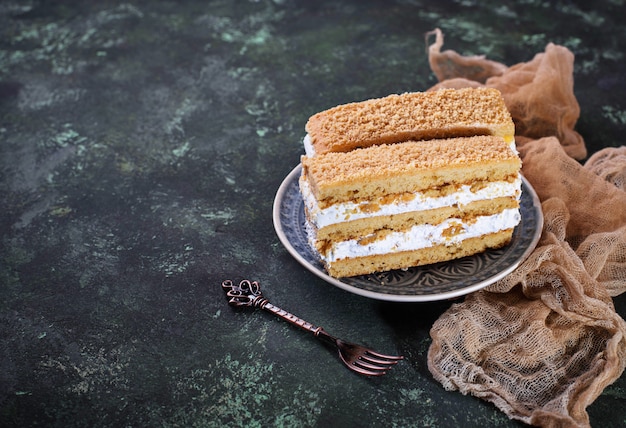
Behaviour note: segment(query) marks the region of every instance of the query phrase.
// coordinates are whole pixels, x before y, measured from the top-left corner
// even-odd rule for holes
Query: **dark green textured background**
[[[624,1],[342,1],[27,1],[7,0],[0,5],[0,425],[77,427],[350,426],[519,426],[490,404],[455,392],[445,392],[426,368],[430,326],[451,303],[393,304],[365,299],[332,287],[305,270],[284,250],[273,230],[271,211],[274,195],[283,178],[300,160],[305,123],[309,115],[337,104],[401,92],[424,90],[437,83],[428,66],[424,34],[438,26],[446,36],[445,48],[467,55],[480,54],[509,65],[529,61],[550,42],[566,46],[575,54],[575,91],[582,108],[577,128],[592,153],[604,147],[623,145],[626,128],[626,27],[623,22]],[[407,357],[387,377],[373,380],[355,376],[315,339],[266,314],[235,312],[227,305],[219,283],[224,279],[258,279],[270,301],[344,338]],[[617,427],[626,424],[626,380],[623,376],[589,408],[592,426]],[[619,313],[626,316],[626,298],[614,299]]]

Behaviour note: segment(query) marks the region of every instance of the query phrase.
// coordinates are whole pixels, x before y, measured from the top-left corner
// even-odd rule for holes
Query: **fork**
[[[382,376],[393,366],[399,362],[404,357],[386,355],[376,352],[363,346],[343,341],[329,334],[321,327],[316,326],[272,304],[262,295],[259,283],[255,281],[243,280],[237,286],[230,280],[222,281],[222,287],[229,299],[228,304],[235,307],[257,307],[267,311],[284,320],[304,330],[312,333],[317,338],[328,344],[335,345],[341,360],[350,370],[365,376]]]

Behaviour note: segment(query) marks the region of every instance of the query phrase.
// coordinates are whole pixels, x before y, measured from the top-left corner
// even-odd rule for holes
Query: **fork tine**
[[[370,354],[371,356],[380,358],[386,360],[393,360],[397,362],[401,360],[405,357],[401,356],[395,356],[387,355],[376,352],[372,350],[367,350],[367,354]]]
[[[349,369],[362,375],[373,376],[380,376],[385,375],[388,367],[384,367],[365,362],[359,358],[361,357],[351,358],[347,359],[345,355],[341,351],[341,349],[337,349],[340,351],[338,353],[340,358]]]
[[[370,376],[381,376],[385,374],[386,374],[386,370],[382,369],[375,370],[367,369],[361,367],[355,363],[353,364],[348,364],[347,367],[351,370],[360,374]]]
[[[397,364],[401,359],[402,358],[388,359],[384,359],[376,357],[372,357],[366,353],[362,355],[361,354],[360,359],[369,363],[386,366],[391,366]]]
[[[375,364],[373,364],[361,358],[359,358],[353,362],[353,365],[356,365],[362,368],[363,368],[376,371],[385,371],[390,367],[388,366],[383,366]]]

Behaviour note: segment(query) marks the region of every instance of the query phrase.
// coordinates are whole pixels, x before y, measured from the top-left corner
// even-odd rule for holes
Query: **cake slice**
[[[347,152],[353,149],[405,141],[483,135],[492,135],[501,137],[510,143],[514,137],[514,125],[500,92],[492,88],[467,88],[463,89],[444,89],[436,91],[407,93],[337,106],[313,115],[308,121],[305,127],[307,133],[304,142],[307,155],[322,154],[329,152]]]
[[[301,192],[304,197],[309,243],[316,250],[330,275],[336,277],[354,276],[445,261],[504,246],[510,241],[514,228],[520,222],[519,199],[521,194],[520,159],[503,137],[477,136],[464,138],[412,141],[390,145],[379,145],[343,153],[330,153],[302,158]]]

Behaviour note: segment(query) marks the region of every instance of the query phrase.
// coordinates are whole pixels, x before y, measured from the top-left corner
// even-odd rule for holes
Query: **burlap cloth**
[[[516,143],[523,162],[522,172],[538,193],[545,221],[540,241],[534,252],[513,273],[484,290],[467,296],[463,302],[454,304],[434,324],[431,331],[432,343],[427,357],[431,374],[447,389],[468,393],[493,403],[510,417],[530,424],[550,427],[589,426],[587,407],[604,389],[621,375],[626,365],[626,323],[615,311],[612,299],[626,290],[626,147],[604,149],[591,157],[584,165],[580,163],[587,155],[583,138],[573,129],[581,111],[573,92],[573,73],[574,55],[565,47],[550,44],[530,61],[507,67],[479,56],[465,57],[449,50],[442,52],[443,34],[437,29],[427,35],[436,39],[429,47],[429,63],[440,82],[432,90],[443,87],[489,86],[501,91],[516,124]]]

